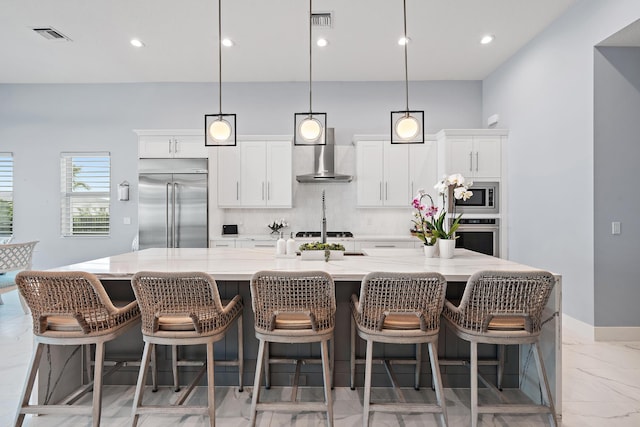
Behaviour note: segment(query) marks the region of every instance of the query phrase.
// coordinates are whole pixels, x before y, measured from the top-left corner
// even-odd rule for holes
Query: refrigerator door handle
[[[172,185],[173,187],[173,198],[172,221],[172,233],[173,243],[172,247],[177,248],[175,247],[179,247],[178,244],[176,225],[176,203],[178,187],[178,184],[174,182]]]
[[[165,209],[165,213],[166,219],[165,217],[166,235],[166,247],[171,247],[172,243],[170,239],[170,232],[169,211],[169,189],[171,184],[170,183],[166,183],[166,188]]]

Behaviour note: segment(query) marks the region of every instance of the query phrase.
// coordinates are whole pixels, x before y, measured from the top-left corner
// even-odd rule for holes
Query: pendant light
[[[406,17],[406,0],[403,1],[404,35],[403,33],[404,45],[405,89],[406,109],[401,111],[391,111],[391,144],[424,143],[424,111],[409,110],[409,104],[408,97],[409,93],[408,86],[408,68],[407,53],[408,45]]]
[[[312,0],[309,0],[309,108],[308,112],[302,113],[294,113],[294,145],[326,145],[326,113],[313,112],[312,107]]]
[[[222,113],[222,61],[221,12],[221,0],[218,0],[218,39],[219,79],[219,110],[218,114],[209,114],[205,115],[205,146],[236,146],[236,114],[226,114]]]

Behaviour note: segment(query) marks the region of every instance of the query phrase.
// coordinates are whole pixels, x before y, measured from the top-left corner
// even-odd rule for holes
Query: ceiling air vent
[[[60,32],[51,27],[47,27],[45,28],[33,28],[34,31],[43,37],[49,40],[70,41],[72,40]]]
[[[332,12],[318,12],[316,13],[312,13],[311,18],[311,22],[313,27],[322,28],[332,28]]]

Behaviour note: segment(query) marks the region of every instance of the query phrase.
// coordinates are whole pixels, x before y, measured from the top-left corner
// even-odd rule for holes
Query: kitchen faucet
[[[322,243],[326,243],[327,236],[326,221],[326,211],[325,194],[325,190],[323,190],[322,193],[322,224],[321,241]]]

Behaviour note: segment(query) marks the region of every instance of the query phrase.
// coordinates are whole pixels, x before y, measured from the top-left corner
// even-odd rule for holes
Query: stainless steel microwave
[[[455,213],[491,214],[499,214],[499,182],[474,182],[471,188],[469,188],[473,194],[468,200],[455,200]]]

